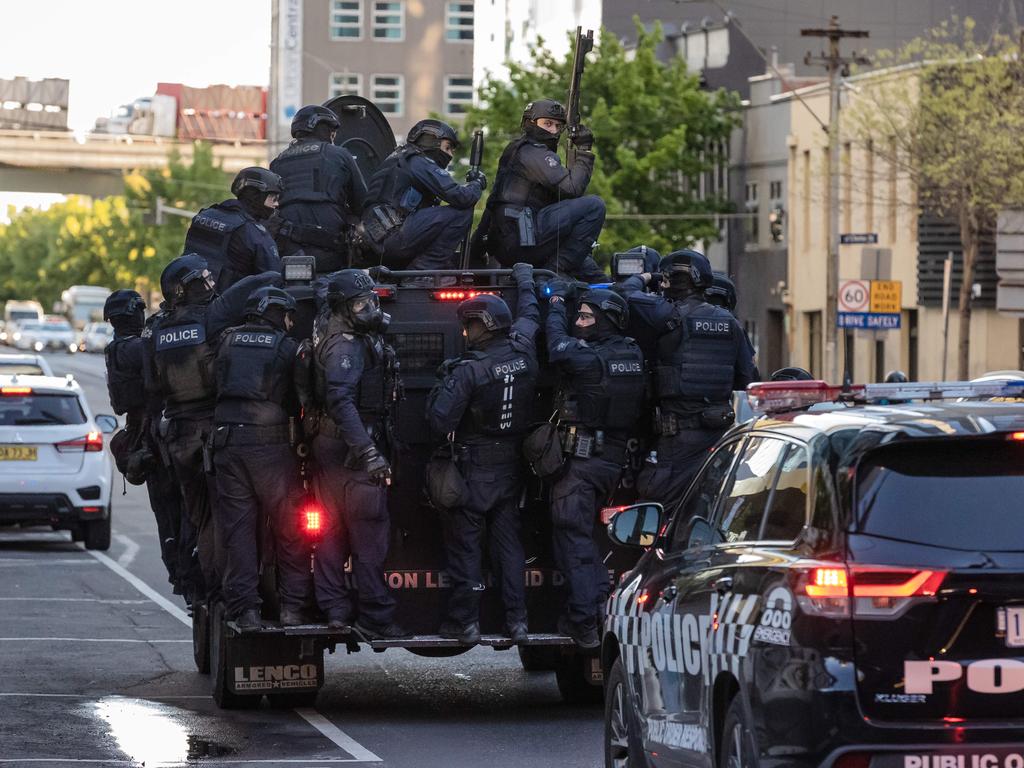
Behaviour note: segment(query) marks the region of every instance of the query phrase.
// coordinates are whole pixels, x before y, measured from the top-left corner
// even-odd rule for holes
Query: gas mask
[[[371,331],[382,332],[382,326],[385,328],[391,317],[381,311],[378,296],[374,293],[370,294],[356,297],[348,301],[348,311],[354,329],[366,332]]]

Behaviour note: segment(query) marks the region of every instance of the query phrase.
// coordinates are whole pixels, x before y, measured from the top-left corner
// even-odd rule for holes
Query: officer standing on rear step
[[[381,311],[373,280],[361,270],[347,269],[332,275],[327,284],[328,312],[317,317],[313,338],[314,387],[317,412],[312,416],[307,434],[314,434],[315,492],[327,515],[327,524],[317,554],[314,576],[317,601],[332,628],[345,629],[355,620],[355,627],[367,640],[407,638],[408,634],[393,619],[395,600],[385,583],[384,564],[389,549],[390,527],[387,492],[392,472],[385,453],[392,413],[401,391],[394,351],[383,338],[389,317]],[[344,568],[351,555],[354,590]]]
[[[617,487],[628,455],[627,443],[634,435],[642,412],[645,384],[643,353],[635,341],[622,335],[629,322],[627,300],[610,290],[594,289],[583,294],[571,330],[566,301],[568,286],[560,280],[549,284],[551,295],[546,325],[549,361],[559,367],[560,381],[556,399],[561,439],[567,462],[551,490],[554,556],[568,587],[568,609],[559,621],[559,631],[570,636],[582,648],[591,649],[599,646],[597,617],[602,614],[609,591],[609,575],[594,539],[595,518]]]
[[[136,484],[144,479],[148,486],[162,487],[160,474],[167,474],[155,452],[153,419],[160,420],[159,407],[154,415],[150,410],[146,389],[139,384],[144,377],[146,340],[141,337],[145,327],[145,302],[135,290],[121,289],[110,294],[104,305],[103,318],[113,326],[114,337],[104,350],[108,393],[111,405],[117,415],[126,414],[125,431],[130,449],[127,459],[127,474],[135,474],[131,481]],[[151,503],[157,526],[162,559],[168,574],[168,579],[179,594],[177,538],[180,525],[180,504],[175,498],[170,501],[155,499],[151,496]]]
[[[203,209],[193,218],[186,236],[184,249],[185,253],[195,253],[205,258],[218,290],[221,293],[243,277],[269,271],[281,271],[280,257],[273,237],[265,225],[277,208],[282,186],[280,177],[264,168],[251,167],[240,170],[230,188],[236,198]]]
[[[282,220],[276,236],[283,257],[300,251],[316,258],[316,273],[328,273],[344,268],[349,262],[349,235],[363,207],[366,193],[365,181],[352,155],[332,142],[340,124],[334,112],[323,106],[307,105],[296,112],[291,124],[291,134],[295,139],[270,165],[270,169],[282,178],[284,189],[280,202],[279,213]]]
[[[276,563],[281,625],[302,624],[301,609],[312,598],[312,583],[309,566],[310,550],[299,530],[298,516],[302,490],[296,454],[292,445],[299,409],[296,374],[303,369],[301,357],[308,349],[286,334],[293,326],[296,300],[280,288],[266,287],[254,290],[245,304],[245,324],[224,332],[214,364],[217,387],[213,439],[218,505],[214,518],[225,556],[222,589],[228,618],[234,618],[242,631],[260,627],[259,571]]]
[[[483,172],[470,170],[464,185],[458,185],[446,170],[460,144],[455,129],[436,118],[418,121],[409,131],[407,142],[386,158],[368,182],[367,202],[361,219],[367,236],[387,267],[416,270],[457,269],[456,247],[468,234],[472,222],[473,210],[487,183]]]
[[[727,310],[705,303],[702,292],[712,285],[712,270],[705,255],[685,248],[663,258],[660,265],[664,297],[642,293],[651,274],[633,275],[621,284],[629,300],[630,309],[655,341],[655,443],[638,479],[639,497],[669,505],[680,498],[711,448],[734,422],[735,415],[730,404],[733,390],[745,389],[754,379],[754,367],[748,344],[738,322]]]
[[[190,551],[198,545],[201,578],[196,578],[192,586],[197,597],[215,592],[219,583],[216,542],[210,511],[215,507],[216,487],[207,473],[213,471],[206,444],[211,433],[216,394],[213,366],[216,341],[222,331],[242,320],[245,301],[253,289],[268,285],[279,285],[283,282],[280,273],[265,273],[244,278],[219,296],[215,293],[213,279],[203,258],[195,254],[187,254],[172,260],[160,276],[161,290],[171,305],[167,314],[152,329],[152,375],[165,401],[164,414],[168,421],[164,442],[181,489],[184,508],[196,540],[182,543]]]
[[[525,562],[518,505],[522,437],[533,419],[532,407],[539,370],[535,342],[540,320],[531,265],[517,263],[512,270],[518,290],[517,318],[513,324],[510,310],[501,297],[485,294],[463,301],[457,310],[468,350],[461,357],[443,363],[443,376],[428,398],[426,419],[437,436],[453,434],[468,492],[463,506],[445,515],[444,533],[448,572],[452,585],[446,616],[440,627],[440,635],[470,645],[480,642],[480,599],[484,589],[482,563],[485,530],[489,531],[491,560],[496,582],[500,584],[509,635],[516,644],[526,642],[528,634],[525,595]]]
[[[487,213],[480,225],[488,230],[488,252],[505,266],[521,261],[592,283],[606,281],[606,276],[590,255],[602,228],[606,209],[602,198],[585,193],[593,172],[595,157],[592,151],[594,135],[582,125],[572,139],[577,151],[572,167],[564,167],[557,153],[558,141],[566,123],[566,111],[561,103],[551,100],[540,100],[527,105],[521,121],[522,135],[507,145],[500,159],[493,191],[487,200]]]

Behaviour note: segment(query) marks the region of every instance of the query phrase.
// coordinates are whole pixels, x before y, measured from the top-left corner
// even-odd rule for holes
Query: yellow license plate
[[[37,446],[8,445],[0,445],[0,461],[37,461]]]

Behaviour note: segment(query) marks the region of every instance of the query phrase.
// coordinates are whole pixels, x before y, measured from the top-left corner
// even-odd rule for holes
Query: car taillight
[[[300,527],[303,533],[312,538],[319,538],[322,532],[325,523],[323,510],[318,504],[311,502],[307,502],[300,510]]]
[[[431,295],[433,299],[446,302],[461,301],[483,295],[490,295],[501,296],[499,291],[474,290],[466,289],[447,289],[441,290],[433,291]]]
[[[900,567],[854,564],[821,564],[802,568],[798,572],[796,593],[799,603],[806,612],[816,615],[835,617],[853,616],[859,618],[895,618],[901,615],[915,603],[935,600],[939,589],[946,575],[946,571]]]
[[[58,443],[55,446],[59,452],[98,452],[103,450],[103,440],[102,433],[98,431],[90,431],[87,435],[71,440]]]
[[[20,396],[32,394],[32,388],[27,386],[7,386],[0,388],[0,393],[4,396]]]

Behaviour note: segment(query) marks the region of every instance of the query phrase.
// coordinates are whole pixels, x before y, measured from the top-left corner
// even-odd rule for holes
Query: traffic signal
[[[770,235],[772,242],[781,243],[784,238],[784,209],[780,206],[776,206],[769,214]]]

